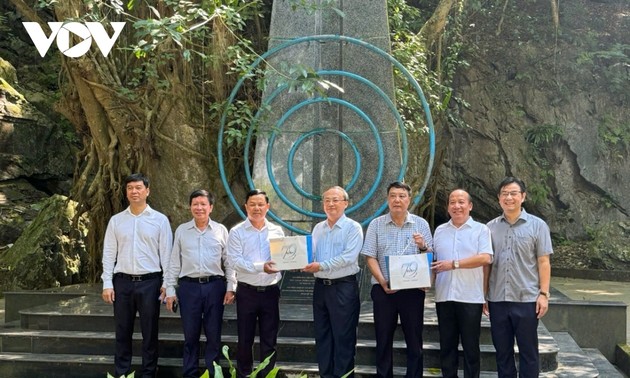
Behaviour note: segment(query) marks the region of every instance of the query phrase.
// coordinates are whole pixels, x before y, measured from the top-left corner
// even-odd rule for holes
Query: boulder
[[[85,246],[85,242],[89,223],[84,215],[75,220],[77,203],[59,195],[54,195],[33,206],[40,211],[37,216],[22,233],[11,247],[0,253],[0,291],[23,289],[40,289],[63,286],[78,283],[85,282],[87,278],[87,262],[89,258]]]

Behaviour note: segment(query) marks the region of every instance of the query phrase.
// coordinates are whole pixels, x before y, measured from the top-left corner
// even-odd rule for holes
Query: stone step
[[[98,296],[84,296],[25,309],[20,311],[21,328],[27,329],[107,332],[114,329],[113,311],[112,306],[104,303]],[[281,308],[281,321],[279,336],[300,337],[314,337],[314,329],[311,305],[289,304],[282,303]],[[439,341],[434,302],[425,302],[424,331],[423,337],[428,341]],[[358,330],[358,338],[374,338],[373,321],[371,303],[365,302],[362,307]],[[160,316],[160,332],[177,333],[182,331],[180,315],[169,312],[163,307]],[[224,314],[223,334],[230,335],[236,335],[236,306],[226,306]],[[484,315],[481,321],[481,331],[480,344],[491,344],[490,323]],[[394,340],[405,340],[400,326],[395,334]],[[136,330],[140,324],[136,321]]]
[[[42,376],[43,371],[46,378],[103,378],[107,372],[113,373],[114,360],[112,355],[89,355],[59,354],[55,355],[45,354],[15,353],[0,353],[0,377],[23,378],[35,376]],[[305,374],[310,378],[318,378],[317,367],[315,363],[289,363],[278,361],[277,366],[281,368],[278,377],[295,377],[299,374]],[[159,358],[158,378],[171,378],[181,375],[181,360],[173,358]],[[375,378],[375,370],[373,366],[356,365],[355,370],[355,378]],[[440,370],[435,368],[424,369],[423,376],[427,378],[438,378],[442,377]],[[394,378],[404,378],[405,368],[394,367]],[[497,378],[496,372],[481,371],[480,378]],[[138,371],[141,361],[139,357],[133,357],[132,362],[134,369]],[[548,374],[543,373],[539,377],[546,378],[553,378],[552,373]],[[223,361],[224,372],[228,364]],[[200,366],[205,366],[201,359]],[[464,372],[460,371],[460,377]]]
[[[609,361],[606,358],[598,349],[590,348],[582,348],[582,350],[585,354],[591,361],[598,372],[600,377],[611,378],[627,378],[627,376],[623,373],[614,365]],[[557,339],[554,332],[553,337]]]
[[[20,311],[20,319],[21,330],[6,331],[0,334],[5,346],[0,352],[13,352],[83,354],[88,353],[113,355],[114,324],[112,306],[104,303],[97,295],[88,295],[26,309]],[[278,351],[279,358],[291,363],[315,363],[315,346],[313,336],[312,309],[310,305],[290,304],[282,303],[281,308],[281,322]],[[160,355],[167,358],[181,358],[183,338],[181,334],[181,320],[178,314],[174,314],[162,309],[160,323]],[[359,338],[357,354],[357,364],[371,365],[375,359],[375,346],[371,303],[367,302],[362,305],[358,332]],[[429,295],[425,307],[424,347],[425,355],[425,366],[435,368],[439,367],[439,340],[434,303]],[[541,337],[541,358],[543,371],[553,371],[557,366],[556,357],[558,349],[542,323],[538,330]],[[494,354],[487,318],[483,317],[482,322],[482,370],[495,371]],[[223,333],[223,342],[234,351],[236,347],[236,323],[235,306],[227,306],[224,316]],[[395,365],[404,365],[406,358],[402,332],[397,330],[394,354]],[[135,335],[134,355],[140,355],[140,334]]]
[[[0,329],[0,352],[5,353],[61,354],[92,355],[105,354],[114,355],[114,332],[108,332],[34,330],[14,329],[4,330]],[[279,337],[277,351],[279,357],[284,361],[294,363],[315,363],[315,340],[310,338]],[[183,347],[183,335],[178,333],[160,333],[159,356],[166,358],[181,358]],[[357,343],[356,364],[371,365],[376,359],[376,344],[374,340],[366,339],[359,339]],[[439,342],[425,342],[423,346],[425,366],[439,368]],[[484,370],[492,371],[496,369],[494,357],[494,348],[489,345],[481,345],[481,365]],[[404,341],[395,341],[393,355],[395,366],[404,366],[406,362],[406,346]],[[541,349],[541,358],[546,371],[555,369],[556,352],[553,348]],[[232,335],[222,335],[222,343],[229,347],[231,351],[236,350],[237,337]],[[135,333],[133,347],[135,355],[140,355],[142,337],[140,333]],[[204,337],[201,337],[203,345]]]

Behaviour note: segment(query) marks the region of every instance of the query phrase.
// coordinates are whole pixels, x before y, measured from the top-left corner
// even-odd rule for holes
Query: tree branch
[[[442,33],[445,27],[449,13],[456,2],[456,0],[440,0],[440,1],[431,17],[423,26],[418,34],[421,39],[425,41],[427,47],[434,44]]]
[[[33,22],[37,22],[44,27],[49,31],[48,26],[38,15],[34,9],[27,4],[22,0],[10,0],[14,5],[19,13],[24,17],[29,20]]]

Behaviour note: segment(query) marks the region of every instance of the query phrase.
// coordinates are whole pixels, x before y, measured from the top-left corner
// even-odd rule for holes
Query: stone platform
[[[0,330],[0,377],[28,377],[45,372],[45,377],[102,377],[113,370],[114,334],[112,307],[102,302],[99,285],[71,287],[45,292],[26,292],[6,293],[7,322]],[[560,331],[551,332],[541,323],[539,329],[542,377],[622,377],[597,349],[583,351],[568,332]],[[304,371],[316,377],[315,351],[311,306],[306,304],[282,303],[277,364],[288,377]],[[170,313],[163,309],[160,321],[160,377],[180,377],[183,339],[179,315]],[[361,311],[357,349],[357,377],[374,377],[375,344],[373,337],[373,322],[370,302],[364,302]],[[424,337],[425,377],[440,377],[438,358],[439,344],[435,311],[432,292],[428,292],[426,303]],[[495,377],[494,348],[491,342],[488,320],[484,317],[482,321],[481,347],[483,377]],[[236,345],[235,306],[226,306],[223,341],[234,352]],[[404,376],[405,346],[401,332],[397,332],[394,352],[395,376]],[[139,355],[141,337],[138,332],[134,337],[135,355]],[[556,293],[554,301],[565,301],[560,293]],[[605,366],[610,370],[604,375],[599,373]],[[41,304],[47,297],[51,303]],[[135,366],[140,360],[134,359]]]

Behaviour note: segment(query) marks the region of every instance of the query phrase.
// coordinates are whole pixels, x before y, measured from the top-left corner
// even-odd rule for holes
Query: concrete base
[[[626,333],[626,318],[627,305],[622,302],[602,302],[567,300],[560,299],[556,301],[552,299],[548,313],[543,319],[543,323],[550,332],[568,332],[581,348],[594,348],[600,350],[609,361],[615,362],[615,348],[617,344],[625,343]]]

